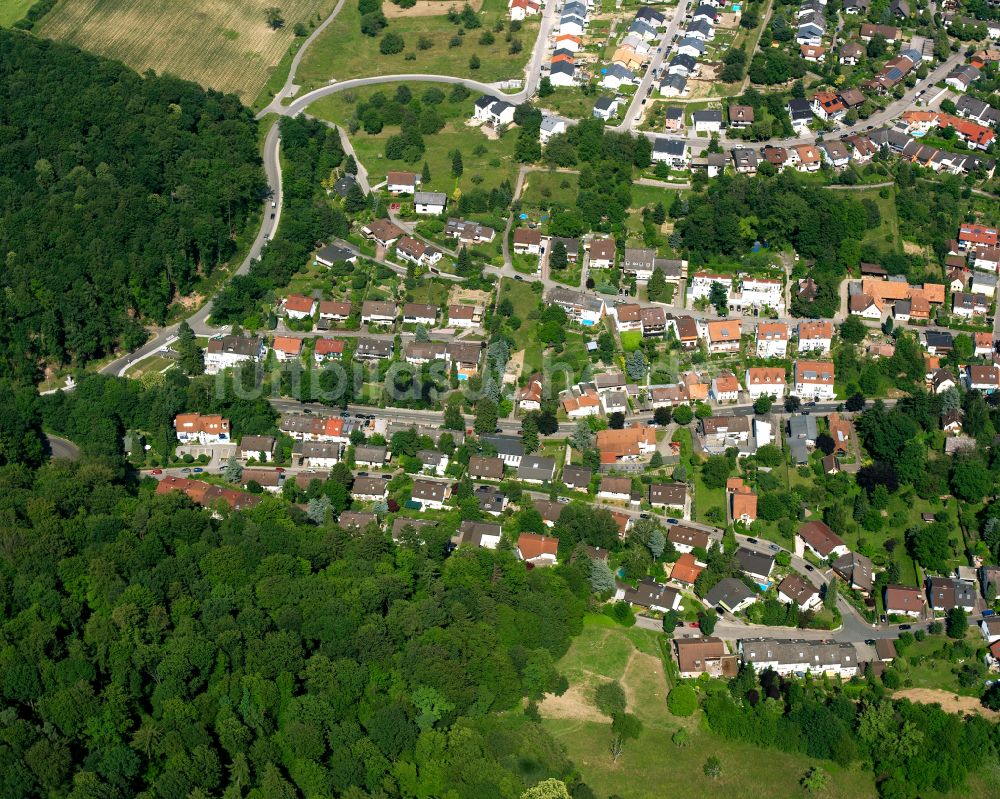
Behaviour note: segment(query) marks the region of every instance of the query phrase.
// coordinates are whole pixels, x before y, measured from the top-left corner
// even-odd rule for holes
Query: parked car
[[[675,525],[679,523],[679,520],[678,520],[674,518],[667,518],[666,521],[668,524]]]
[[[782,548],[775,544],[770,544],[769,547],[770,550],[776,552],[780,552]]]
[[[900,625],[898,629],[902,631],[907,631],[913,628],[910,624],[902,624],[904,625]]]
[[[557,498],[557,502],[561,504],[567,504],[571,502],[570,498],[561,496]]]
[[[864,643],[870,646],[874,646],[875,644],[875,640],[873,639],[865,639]]]
[[[523,276],[519,275],[515,275],[514,278],[514,279],[518,281],[522,281],[524,280]]]
[[[193,470],[194,473],[201,473],[205,470],[201,467],[195,467]]]
[[[185,467],[181,469],[182,474],[183,473],[189,473],[191,472],[191,468],[189,467]]]
[[[983,617],[988,617],[993,616],[995,615],[995,611],[991,610],[985,610],[981,613]]]
[[[700,623],[696,622],[690,622],[689,621],[688,626],[692,628],[698,628]]]
[[[747,541],[748,543],[756,545],[760,542],[756,539],[748,536]]]
[[[813,566],[809,564],[806,564],[805,567],[806,571],[811,572],[815,570]]]
[[[158,469],[154,469],[149,472],[153,475],[158,475],[162,474],[162,469],[156,468]]]
[[[280,473],[284,473],[286,470],[282,467],[275,467],[275,471],[280,474]]]
[[[645,513],[640,513],[640,518],[644,519],[648,519],[651,518],[651,514],[647,513],[643,512]]]

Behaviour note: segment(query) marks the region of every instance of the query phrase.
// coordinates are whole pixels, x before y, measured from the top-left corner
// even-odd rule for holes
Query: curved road
[[[60,458],[72,460],[76,460],[80,457],[81,451],[79,447],[70,440],[46,433],[46,437],[52,458]]]

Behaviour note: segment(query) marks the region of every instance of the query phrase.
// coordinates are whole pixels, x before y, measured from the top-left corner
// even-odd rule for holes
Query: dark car
[[[524,280],[523,276],[519,275],[515,275],[514,278],[514,279],[518,281],[522,281]]]
[[[756,538],[747,538],[748,543],[755,544],[755,545],[759,543],[759,542]]]
[[[679,524],[679,520],[678,520],[674,518],[667,518],[666,521],[669,524],[674,525]]]
[[[875,640],[873,639],[865,639],[864,643],[870,646],[874,646],[875,644]]]
[[[814,571],[814,567],[810,564],[806,564],[805,567],[806,571],[810,572]]]
[[[203,468],[199,467],[195,467],[193,470],[194,473],[201,473],[205,470]]]
[[[350,418],[350,413],[348,412],[341,412],[339,417],[346,419]]]
[[[640,513],[640,518],[644,519],[648,519],[651,518],[651,514],[647,513]]]
[[[902,624],[904,625],[900,625],[898,629],[902,631],[907,631],[913,628],[912,627],[912,626],[908,624]]]
[[[778,545],[774,544],[770,544],[769,547],[770,550],[775,552],[779,552],[782,550],[781,549]]]

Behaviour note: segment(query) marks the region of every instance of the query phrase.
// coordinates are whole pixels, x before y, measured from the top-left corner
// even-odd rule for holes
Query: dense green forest
[[[234,254],[234,238],[242,231],[266,188],[257,147],[257,124],[235,96],[225,96],[172,77],[141,77],[121,64],[21,33],[0,30],[0,251],[5,261],[0,283],[0,364],[20,379],[36,380],[39,363],[80,363],[103,356],[121,344],[131,348],[146,338],[141,321],[163,322],[174,295],[191,291],[197,280]]]
[[[566,687],[553,666],[579,628],[590,587],[580,566],[527,571],[511,551],[463,550],[446,558],[448,538],[427,533],[425,542],[395,545],[380,531],[351,536],[334,525],[300,522],[279,499],[267,499],[251,512],[213,518],[180,494],[155,496],[151,480],[137,485],[120,480],[104,455],[73,464],[59,460],[34,470],[22,463],[0,466],[0,697],[0,797],[244,797],[282,799],[298,796],[518,798],[528,785],[551,775],[570,781],[576,796],[593,796],[574,776],[570,763],[537,723],[518,709],[523,699]],[[26,408],[26,425],[38,424],[38,408]]]

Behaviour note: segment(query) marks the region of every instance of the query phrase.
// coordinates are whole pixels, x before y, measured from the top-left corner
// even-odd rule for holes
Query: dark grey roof
[[[354,253],[348,248],[336,245],[328,245],[318,250],[316,254],[318,259],[329,263],[333,263],[341,261],[348,261],[356,257]]]
[[[811,119],[813,115],[809,102],[804,98],[791,98],[788,104],[788,110],[792,120]]]
[[[498,435],[484,437],[484,441],[492,445],[497,451],[498,455],[519,456],[524,456],[524,448],[519,438],[513,436]]]
[[[765,577],[769,576],[774,564],[774,558],[770,555],[743,548],[739,548],[735,555],[736,560],[742,570],[746,573],[752,575],[757,575]]]
[[[685,68],[689,71],[695,67],[696,63],[695,58],[687,54],[679,53],[673,57],[669,63],[669,66],[679,65]]]
[[[695,123],[700,122],[722,122],[722,115],[720,110],[716,109],[702,109],[693,113],[692,118]]]
[[[684,154],[687,145],[684,140],[664,137],[658,137],[654,140],[653,153],[664,153],[669,155],[680,156]]]
[[[740,580],[735,578],[724,578],[707,593],[704,598],[707,603],[712,606],[722,605],[728,608],[734,607],[748,599],[754,597],[755,593]]]
[[[353,174],[347,173],[337,180],[334,186],[334,190],[340,197],[346,197],[352,186],[357,182],[356,178]]]

